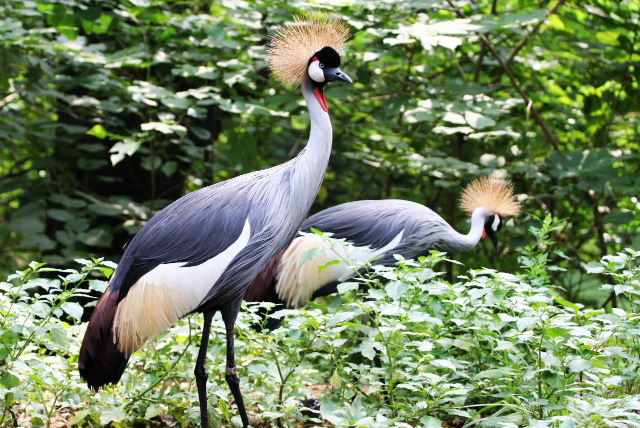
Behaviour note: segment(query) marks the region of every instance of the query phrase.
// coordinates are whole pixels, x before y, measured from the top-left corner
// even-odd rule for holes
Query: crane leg
[[[237,374],[237,370],[235,364],[235,354],[234,339],[235,333],[234,329],[236,320],[243,299],[240,298],[228,307],[221,311],[226,330],[227,359],[226,372],[225,378],[236,402],[244,428],[249,427],[249,422],[242,395],[240,388],[240,380]]]
[[[209,428],[208,400],[207,393],[207,383],[208,375],[205,363],[206,361],[211,324],[215,311],[211,311],[207,312],[204,312],[204,323],[199,351],[194,371],[198,392],[201,417],[201,428]]]

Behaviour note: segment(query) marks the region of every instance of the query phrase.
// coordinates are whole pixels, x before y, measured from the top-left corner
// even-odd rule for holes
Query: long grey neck
[[[476,247],[483,235],[485,222],[487,217],[492,214],[487,208],[481,207],[473,211],[471,218],[471,226],[470,230],[466,235],[459,233],[452,228],[451,229],[450,236],[445,237],[448,247],[449,245],[448,251],[462,252],[469,251]]]
[[[308,108],[311,123],[309,139],[307,145],[294,160],[295,164],[293,170],[294,186],[292,190],[297,193],[301,203],[306,203],[308,210],[316,196],[322,182],[328,163],[331,152],[332,142],[332,128],[329,115],[322,107],[317,99],[310,81],[306,79],[302,86],[302,92]]]

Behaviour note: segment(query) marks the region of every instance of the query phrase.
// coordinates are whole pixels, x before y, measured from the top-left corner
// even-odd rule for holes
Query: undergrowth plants
[[[285,325],[273,332],[252,328],[261,322],[260,310],[270,304],[248,304],[238,323],[238,356],[243,388],[254,426],[296,427],[305,424],[345,427],[606,427],[640,427],[640,253],[629,249],[585,266],[588,273],[606,279],[605,290],[616,295],[617,308],[592,308],[570,301],[553,284],[553,271],[563,267],[549,266],[545,254],[555,250],[551,237],[562,225],[545,218],[532,232],[538,241],[522,250],[520,273],[507,273],[487,268],[470,270],[454,282],[445,281],[437,268],[452,261],[442,252],[415,260],[398,259],[396,268],[373,267],[356,279],[341,285],[337,295],[296,310],[284,309],[271,316],[286,317]],[[201,321],[196,315],[185,319],[134,354],[120,384],[90,393],[77,374],[77,354],[84,329],[82,300],[87,301],[90,290],[102,291],[115,266],[101,260],[79,260],[79,270],[57,270],[35,263],[1,283],[0,306],[0,426],[51,426],[63,419],[67,425],[126,427],[135,423],[197,427],[199,415],[193,370]],[[210,399],[212,423],[225,426],[237,425],[236,410],[224,380],[224,326],[216,319],[209,354]],[[320,401],[319,412],[313,404],[313,397]]]

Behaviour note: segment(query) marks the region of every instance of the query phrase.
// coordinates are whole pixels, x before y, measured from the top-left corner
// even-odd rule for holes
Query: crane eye
[[[316,82],[320,83],[325,81],[324,73],[321,69],[325,66],[317,60],[311,62],[308,67],[308,74],[311,79]]]

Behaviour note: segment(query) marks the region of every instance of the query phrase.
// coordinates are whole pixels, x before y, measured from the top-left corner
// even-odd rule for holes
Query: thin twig
[[[481,50],[479,54],[478,59],[474,73],[473,81],[477,83],[479,80],[481,71],[486,53],[486,47],[483,43]]]
[[[483,41],[501,65],[511,81],[512,85],[520,95],[531,113],[534,119],[541,128],[547,139],[556,151],[560,151],[558,141],[551,129],[535,107],[533,101],[526,93],[511,70],[509,66],[490,42],[486,36],[482,35],[481,37]]]
[[[511,81],[512,85],[520,95],[528,109],[531,113],[534,119],[541,128],[545,136],[556,151],[560,151],[559,145],[557,139],[546,122],[542,117],[535,107],[532,99],[527,95],[508,65],[485,35],[477,33],[483,42],[491,52],[494,57],[496,58]],[[453,4],[451,0],[447,0],[447,3],[453,8],[455,13],[458,17],[463,18],[464,14]]]
[[[548,17],[555,13],[558,8],[564,4],[567,0],[559,0],[553,7],[546,12],[544,19],[541,19],[526,36],[522,39],[518,45],[510,55],[506,61],[506,64],[509,65],[513,60],[518,53],[531,39],[539,30]]]

